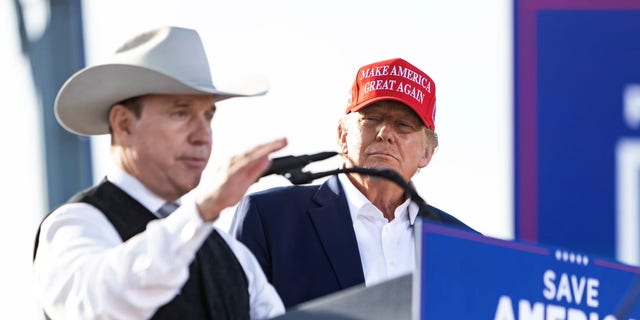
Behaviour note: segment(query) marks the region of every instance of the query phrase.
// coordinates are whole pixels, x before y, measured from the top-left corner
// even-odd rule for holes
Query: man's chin
[[[375,161],[377,162],[372,162],[372,163],[366,166],[366,168],[382,170],[388,169],[386,170],[393,170],[398,171],[398,170],[397,166],[386,161]]]
[[[192,190],[198,186],[200,184],[201,180],[201,176],[200,174],[194,175],[195,174],[191,174],[189,175],[185,175],[184,178],[187,178],[187,176],[190,176],[190,178],[183,180],[183,187],[188,190],[187,192]]]

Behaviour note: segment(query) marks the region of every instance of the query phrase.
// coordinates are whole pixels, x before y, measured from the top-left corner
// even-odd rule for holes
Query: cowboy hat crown
[[[199,35],[195,30],[171,26],[167,26],[143,33],[126,42],[106,62],[80,70],[70,77],[63,85],[59,91],[55,101],[54,109],[57,120],[68,131],[81,135],[96,135],[109,133],[108,114],[111,107],[115,104],[126,99],[147,94],[211,94],[218,101],[234,97],[247,97],[266,94],[266,84],[255,90],[244,88],[239,90],[227,91],[218,90],[213,84],[206,54]]]

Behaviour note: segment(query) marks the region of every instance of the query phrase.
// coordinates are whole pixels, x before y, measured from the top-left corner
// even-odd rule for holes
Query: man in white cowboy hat
[[[269,155],[287,145],[284,138],[260,145],[231,160],[213,181],[203,181],[196,196],[191,200],[181,198],[198,185],[212,148],[211,122],[218,102],[227,98],[259,95],[267,92],[226,92],[214,88],[204,48],[196,31],[177,27],[162,27],[137,36],[120,48],[108,62],[80,70],[63,85],[56,98],[55,111],[59,123],[69,131],[81,135],[111,134],[111,151],[116,168],[100,183],[79,193],[47,216],[40,225],[34,249],[34,268],[36,284],[45,313],[53,319],[176,319],[233,319],[268,318],[284,313],[284,307],[274,288],[268,283],[255,258],[245,246],[215,228],[212,223],[224,208],[234,205],[269,166]]]

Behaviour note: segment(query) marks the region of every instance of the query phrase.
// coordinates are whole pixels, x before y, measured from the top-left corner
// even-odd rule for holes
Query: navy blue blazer
[[[253,252],[263,269],[268,279],[274,286],[284,303],[285,307],[289,308],[303,302],[364,283],[364,279],[359,252],[346,197],[337,177],[333,176],[321,185],[286,186],[278,187],[248,195],[239,203],[229,232],[243,243]],[[426,214],[431,220],[460,227],[467,230],[475,231],[452,216],[430,205]]]

